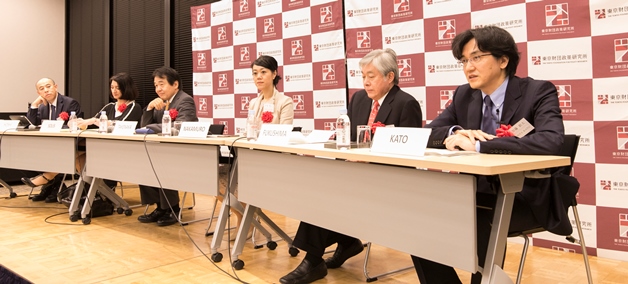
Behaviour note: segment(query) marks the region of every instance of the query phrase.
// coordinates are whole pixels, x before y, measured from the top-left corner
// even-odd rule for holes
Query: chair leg
[[[526,234],[522,234],[520,235],[524,240],[524,246],[523,246],[521,258],[518,271],[516,282],[516,284],[520,284],[522,276],[528,249],[529,247],[529,238]]]
[[[581,247],[584,260],[585,267],[587,275],[588,283],[591,284],[593,283],[591,274],[589,261],[583,234],[580,221],[579,216],[577,209],[575,205],[571,206],[573,211],[577,229],[579,236],[579,240],[576,239],[571,236],[567,237],[567,240],[573,243],[579,243]]]
[[[214,234],[214,232],[209,232],[210,229],[214,219],[218,217],[214,215],[216,214],[215,213],[217,205],[218,200],[219,199],[215,198],[213,206],[211,212],[212,212],[210,217],[209,220],[205,235],[206,237]]]
[[[381,277],[400,272],[414,268],[414,266],[410,266],[394,270],[380,274],[374,276],[370,276],[369,273],[368,268],[368,264],[370,256],[371,242],[367,242],[366,245],[365,258],[364,262],[363,271],[367,283],[373,282],[378,280],[379,277]]]

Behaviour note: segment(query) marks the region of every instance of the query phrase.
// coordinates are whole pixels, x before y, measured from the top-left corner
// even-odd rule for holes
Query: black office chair
[[[561,189],[561,193],[563,197],[563,202],[567,211],[570,206],[572,208],[578,233],[580,239],[575,239],[571,234],[565,238],[570,242],[580,244],[582,251],[589,284],[591,284],[592,280],[586,247],[577,208],[576,194],[579,188],[574,188],[566,187]],[[568,134],[564,136],[564,142],[559,155],[562,156],[569,156],[571,159],[571,165],[557,169],[566,175],[570,175],[578,148],[580,137],[579,135]],[[509,232],[508,237],[521,237],[525,240],[517,276],[516,283],[520,284],[528,248],[529,248],[529,240],[528,235],[531,234],[546,231],[546,228],[539,227],[521,231],[517,231]]]

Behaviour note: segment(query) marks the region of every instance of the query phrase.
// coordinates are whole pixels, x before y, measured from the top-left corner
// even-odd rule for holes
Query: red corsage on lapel
[[[69,117],[68,113],[64,111],[65,112],[62,112],[60,113],[58,118],[62,120],[66,121],[70,118]]]
[[[511,129],[512,127],[511,125],[507,125],[501,124],[499,128],[497,129],[496,130],[496,136],[499,137],[511,137],[515,136]]]
[[[169,114],[170,116],[172,121],[173,121],[177,118],[178,114],[178,111],[175,109],[171,109],[169,110]]]
[[[270,123],[272,122],[274,117],[272,112],[268,111],[266,111],[262,113],[261,119],[263,123]]]

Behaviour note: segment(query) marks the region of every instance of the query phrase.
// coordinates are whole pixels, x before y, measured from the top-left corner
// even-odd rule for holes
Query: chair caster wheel
[[[367,278],[366,281],[368,283],[373,282],[378,280],[378,278],[376,277],[372,278]]]
[[[268,242],[266,246],[267,246],[267,248],[271,250],[275,250],[277,246],[277,243],[275,241],[272,241]]]
[[[15,192],[11,192],[9,196],[9,198],[13,198],[17,197],[17,194]]]
[[[243,261],[239,259],[237,260],[232,263],[232,267],[236,270],[240,270],[243,269],[244,265],[245,265],[244,261]]]
[[[289,249],[289,253],[291,257],[294,257],[298,255],[300,251],[296,248],[294,247],[290,247]]]
[[[122,208],[117,208],[116,210],[117,214],[123,214],[124,213],[124,209]]]
[[[87,225],[91,223],[91,218],[89,217],[84,218],[82,219],[82,223],[85,225]]]
[[[124,210],[125,217],[126,216],[131,216],[133,214],[133,210],[131,209],[128,209]]]
[[[80,213],[78,212],[74,212],[69,218],[71,222],[75,222],[79,220],[80,219],[79,217]]]
[[[223,257],[222,253],[215,253],[211,255],[211,260],[215,262],[221,262],[221,261]]]

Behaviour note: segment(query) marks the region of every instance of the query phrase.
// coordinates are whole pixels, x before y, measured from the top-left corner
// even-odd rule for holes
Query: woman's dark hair
[[[135,100],[138,96],[138,91],[134,83],[132,78],[129,74],[125,73],[119,73],[112,76],[109,81],[110,87],[112,82],[113,81],[117,82],[121,95],[120,99],[127,100]]]
[[[177,81],[178,83],[178,89],[181,90],[182,88],[182,83],[179,75],[177,71],[170,67],[164,66],[154,70],[154,71],[152,75],[153,78],[157,77],[161,78],[165,77],[167,81],[170,85],[174,85],[174,82]]]
[[[500,58],[505,55],[509,60],[505,70],[509,77],[514,76],[520,59],[520,57],[517,46],[512,36],[508,31],[496,26],[487,26],[485,27],[470,29],[465,31],[454,38],[452,44],[452,52],[455,58],[459,60],[463,57],[462,52],[464,47],[471,39],[475,39],[478,49],[484,52],[489,52],[496,58]]]
[[[251,65],[251,69],[254,65],[261,66],[268,69],[272,72],[276,72],[278,68],[278,64],[275,58],[266,55],[262,55],[256,59]],[[281,78],[281,77],[277,72],[277,74],[273,80],[273,85],[275,85],[276,86]]]

